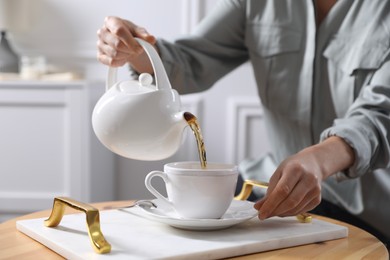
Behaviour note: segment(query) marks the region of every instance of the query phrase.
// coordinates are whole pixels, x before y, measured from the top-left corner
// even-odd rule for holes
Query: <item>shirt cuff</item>
[[[341,181],[352,178],[356,178],[361,176],[369,170],[370,155],[368,150],[369,144],[365,141],[368,137],[363,135],[362,133],[355,128],[348,127],[341,125],[336,125],[323,131],[320,138],[321,142],[332,136],[336,136],[341,138],[354,150],[355,156],[355,161],[353,165],[344,171],[336,173],[335,177],[337,181]]]

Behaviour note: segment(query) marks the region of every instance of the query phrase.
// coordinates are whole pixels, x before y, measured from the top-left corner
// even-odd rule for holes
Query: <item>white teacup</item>
[[[145,184],[148,190],[157,198],[173,207],[180,216],[185,218],[204,219],[217,219],[222,217],[229,207],[233,199],[238,176],[238,171],[237,166],[231,164],[215,163],[208,163],[206,169],[202,169],[199,162],[175,162],[164,165],[164,172],[158,171],[153,171],[148,174],[145,179]],[[156,176],[161,177],[165,183],[168,198],[165,197],[152,186],[151,181]]]

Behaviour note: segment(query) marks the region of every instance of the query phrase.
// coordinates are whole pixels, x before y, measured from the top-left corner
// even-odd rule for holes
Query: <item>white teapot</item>
[[[160,58],[153,46],[143,40],[137,38],[137,40],[145,50],[153,66],[155,78],[155,85],[152,84],[153,79],[151,75],[144,73],[140,75],[138,80],[116,82],[117,70],[111,67],[109,69],[105,93],[96,104],[92,116],[92,124],[94,132],[100,141],[111,151],[124,157],[139,160],[143,160],[147,161],[164,159],[169,157],[177,151],[182,142],[182,134],[184,129],[188,124],[185,118],[185,112],[180,111],[181,106],[179,94],[172,88]]]

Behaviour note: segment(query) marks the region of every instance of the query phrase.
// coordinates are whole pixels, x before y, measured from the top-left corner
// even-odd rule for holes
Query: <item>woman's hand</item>
[[[332,175],[351,166],[354,161],[354,153],[351,147],[338,137],[331,137],[321,143],[307,148],[283,161],[270,179],[270,183],[265,197],[256,203],[254,207],[259,211],[259,219],[265,219],[274,216],[290,216],[300,214],[308,211],[316,207],[321,202],[321,182]]]
[[[101,29],[99,29],[97,33],[98,37],[97,45],[98,51],[97,57],[100,62],[106,65],[116,67],[122,66],[127,63],[129,63],[139,72],[143,72],[154,73],[149,60],[144,50],[133,37],[137,37],[140,38],[155,46],[156,38],[148,33],[144,28],[140,27],[129,21],[116,17],[106,17],[103,25]]]
[[[283,161],[272,176],[270,180],[269,186],[265,197],[254,205],[259,212],[259,219],[265,219],[272,216],[287,216],[300,214],[312,209],[320,203],[321,199],[321,182],[323,179],[321,167],[316,158],[308,151],[303,150],[303,151],[290,157]]]

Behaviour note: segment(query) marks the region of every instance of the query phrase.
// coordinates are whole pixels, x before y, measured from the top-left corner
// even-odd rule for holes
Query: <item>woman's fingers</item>
[[[281,210],[279,212],[275,212],[275,215],[283,217],[284,216],[286,216],[297,215],[311,210],[318,205],[321,201],[321,189],[314,186],[311,190],[307,191],[306,195],[304,196],[300,202],[290,208],[281,206]]]
[[[320,176],[318,165],[308,160],[306,156],[296,155],[285,160],[278,168],[270,179],[270,184],[265,197],[260,201],[256,203],[254,207],[259,211],[259,217],[261,220],[274,216],[283,216],[296,215],[309,210],[313,208],[320,203],[321,197],[321,181],[318,176]]]
[[[152,44],[155,44],[156,40],[154,36],[150,35],[144,28],[140,27],[129,21],[116,17],[109,16],[105,19],[103,27],[97,31],[98,39],[97,44],[98,50],[97,57],[100,62],[106,65],[113,66],[121,66],[128,62],[133,63],[142,60],[140,57],[145,55],[144,50],[140,44],[136,41],[135,37],[141,38]]]
[[[281,205],[282,206],[286,207],[286,199],[289,199],[291,201],[296,198],[291,198],[291,193],[299,181],[298,175],[292,174],[283,174],[283,168],[278,168],[274,174],[271,178],[269,187],[266,194],[265,200],[262,205],[259,209],[260,213],[259,215],[260,219],[265,219],[272,216],[276,215],[276,214]]]
[[[115,17],[107,17],[105,20],[105,26],[110,33],[116,37],[119,41],[118,46],[122,43],[128,48],[130,54],[137,55],[141,54],[143,51],[143,49],[135,39],[137,37],[147,41],[152,44],[155,44],[156,40],[154,36],[150,35],[145,28],[136,25],[130,21],[125,20]]]

